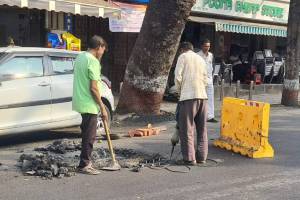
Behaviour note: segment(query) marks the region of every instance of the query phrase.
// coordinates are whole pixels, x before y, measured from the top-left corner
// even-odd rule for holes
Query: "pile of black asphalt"
[[[47,146],[34,149],[36,153],[28,154],[22,154],[19,159],[19,165],[21,170],[24,175],[33,176],[38,176],[44,179],[60,178],[67,177],[76,176],[76,169],[79,163],[80,158],[81,142],[65,139],[55,141]],[[118,161],[122,168],[126,168],[134,171],[145,163],[155,165],[162,163],[166,159],[162,156],[158,154],[148,154],[131,149],[115,148],[115,154]],[[110,165],[111,161],[109,150],[105,148],[95,148],[92,154],[92,161],[95,168],[100,169]]]

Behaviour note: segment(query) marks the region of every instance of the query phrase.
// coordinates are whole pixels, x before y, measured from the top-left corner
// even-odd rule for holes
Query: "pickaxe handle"
[[[114,151],[110,137],[110,131],[108,127],[107,121],[105,120],[103,120],[104,126],[105,131],[108,144],[109,149],[111,156],[113,164],[114,163],[116,163],[116,161]]]

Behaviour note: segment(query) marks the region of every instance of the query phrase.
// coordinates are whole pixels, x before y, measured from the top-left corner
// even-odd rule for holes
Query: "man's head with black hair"
[[[211,43],[209,39],[204,39],[201,43],[201,48],[202,50],[205,54],[209,52],[211,45]]]
[[[89,51],[93,53],[98,59],[100,59],[104,53],[104,52],[107,48],[107,44],[105,40],[102,37],[95,35],[89,40],[88,45]]]
[[[107,48],[107,44],[105,40],[100,36],[96,35],[95,35],[91,38],[90,39],[88,43],[88,48],[91,49],[96,49],[100,47],[100,46],[105,47]]]
[[[201,45],[203,45],[207,43],[211,43],[211,41],[209,39],[205,38],[205,39],[201,41]]]

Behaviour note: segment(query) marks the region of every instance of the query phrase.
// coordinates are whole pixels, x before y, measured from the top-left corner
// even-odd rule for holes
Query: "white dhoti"
[[[207,119],[209,120],[214,118],[214,95],[213,78],[213,54],[209,52],[206,55],[202,50],[197,53],[205,60],[207,69],[207,82],[208,84],[206,88],[208,99],[207,104],[208,102],[208,112]]]
[[[208,114],[207,118],[208,120],[213,118],[215,117],[214,114],[214,88],[213,84],[209,83],[207,86],[206,91],[207,89],[208,102],[207,100],[208,106]]]

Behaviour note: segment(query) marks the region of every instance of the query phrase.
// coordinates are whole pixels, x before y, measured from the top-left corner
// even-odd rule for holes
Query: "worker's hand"
[[[102,120],[108,122],[108,114],[105,108],[103,109],[101,109],[101,116]]]

